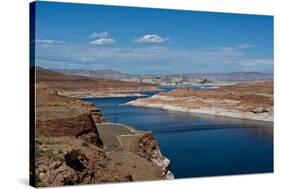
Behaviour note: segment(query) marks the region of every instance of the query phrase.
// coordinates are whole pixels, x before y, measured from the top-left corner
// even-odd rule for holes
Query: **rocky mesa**
[[[273,81],[255,81],[253,82],[243,83],[230,86],[222,86],[216,89],[206,90],[194,90],[191,88],[180,88],[165,92],[161,92],[149,98],[140,98],[134,101],[128,102],[129,105],[157,108],[178,111],[194,113],[207,114],[254,120],[273,122]]]
[[[91,97],[113,97],[118,96],[116,97],[129,96],[141,96],[140,92],[147,91],[160,90],[157,86],[149,84],[139,83],[135,83],[122,81],[90,77],[74,75],[68,75],[57,72],[39,67],[35,67],[36,77],[36,83],[41,84],[48,86],[48,88],[56,90],[59,94],[65,96],[82,98]]]

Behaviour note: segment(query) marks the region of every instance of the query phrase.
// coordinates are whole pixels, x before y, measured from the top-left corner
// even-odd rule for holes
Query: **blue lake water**
[[[119,105],[135,99],[136,97],[121,97],[116,98],[101,98],[83,99],[95,103],[102,111],[102,113],[108,121],[116,123],[121,123],[129,125],[140,130],[151,130],[158,141],[162,154],[171,160],[170,170],[173,172],[176,178],[238,174],[273,172],[273,127],[271,123],[253,121],[215,116],[209,116],[171,111],[151,108],[143,108],[124,105]],[[147,93],[150,95],[154,93]]]

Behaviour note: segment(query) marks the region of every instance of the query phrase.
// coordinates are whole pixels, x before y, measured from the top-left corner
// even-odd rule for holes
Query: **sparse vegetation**
[[[83,141],[81,144],[81,146],[85,147],[89,147],[89,144],[88,143]]]

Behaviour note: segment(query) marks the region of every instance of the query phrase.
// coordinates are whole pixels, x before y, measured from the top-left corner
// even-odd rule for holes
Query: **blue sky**
[[[233,14],[155,9],[136,8],[79,4],[42,2],[36,2],[36,65],[48,68],[85,69],[93,70],[109,68],[132,74],[163,74],[186,73],[211,73],[245,71],[255,71],[272,73],[273,69],[273,17],[269,16]]]

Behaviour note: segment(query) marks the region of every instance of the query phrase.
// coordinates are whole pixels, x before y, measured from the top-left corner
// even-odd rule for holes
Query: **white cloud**
[[[100,46],[110,45],[116,42],[115,41],[115,40],[111,38],[99,38],[101,39],[97,39],[90,42],[90,44]]]
[[[236,48],[243,48],[241,49],[246,48],[253,48],[256,46],[254,45],[245,43],[243,44],[236,45]]]
[[[39,44],[50,44],[48,45],[55,44],[65,44],[65,42],[60,40],[56,40],[44,39],[36,39],[35,42]]]
[[[169,38],[164,38],[158,35],[154,34],[147,34],[139,38],[135,39],[135,42],[142,43],[162,43],[167,41],[168,39]]]
[[[273,59],[246,59],[244,60],[239,60],[238,63],[242,64],[242,65],[254,67],[261,66],[273,66]]]
[[[109,33],[110,32],[95,32],[91,34],[90,37],[91,38],[104,38],[108,37]]]
[[[235,48],[231,47],[220,47],[219,49],[223,52],[234,52],[235,50]]]
[[[48,46],[46,45],[41,45],[36,47],[36,64],[45,67],[77,69],[99,69],[108,68],[117,69],[124,72],[137,74],[140,73],[162,73],[215,72],[253,71],[272,72],[273,68],[273,60],[271,57],[257,58],[250,58],[240,49],[228,47],[217,47],[205,49],[180,49],[157,46],[145,46],[130,48],[122,48],[114,47],[100,48],[101,45],[108,44],[112,44],[111,40],[108,41],[109,38],[103,38],[92,41],[93,46],[89,47],[88,45],[80,44],[68,44]]]

